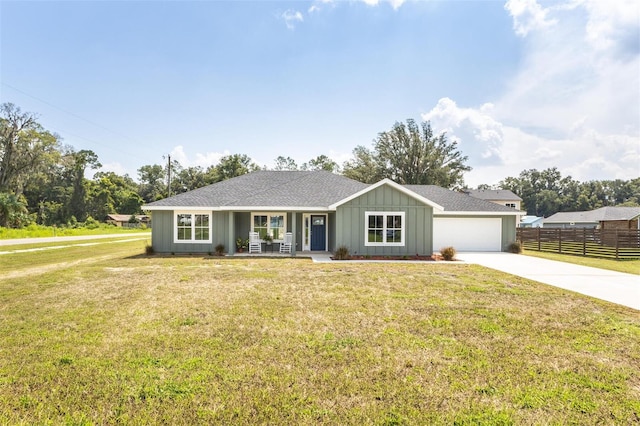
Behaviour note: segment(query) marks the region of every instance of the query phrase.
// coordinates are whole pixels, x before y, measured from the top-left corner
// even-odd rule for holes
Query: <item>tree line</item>
[[[628,180],[598,180],[583,182],[576,181],[570,176],[563,177],[558,169],[554,167],[540,171],[533,169],[522,171],[518,177],[508,177],[499,182],[496,188],[510,190],[521,197],[523,201],[522,209],[527,211],[528,215],[547,217],[558,212],[575,211],[586,211],[608,206],[640,206],[640,177]],[[481,189],[490,188],[485,184]]]
[[[77,150],[62,143],[60,136],[45,129],[38,123],[36,114],[23,112],[11,103],[0,104],[0,227],[20,227],[33,223],[45,225],[74,225],[91,219],[102,221],[111,213],[133,215],[141,213],[141,205],[261,169],[284,170],[324,170],[367,183],[373,183],[387,177],[401,184],[431,184],[453,189],[463,189],[463,173],[472,169],[466,163],[468,158],[461,153],[455,141],[449,141],[445,134],[434,134],[429,122],[417,123],[413,120],[395,123],[391,130],[378,133],[371,148],[356,146],[352,158],[341,166],[324,154],[299,165],[289,157],[280,156],[275,159],[273,167],[259,166],[246,154],[233,154],[222,157],[218,163],[205,168],[198,166],[184,167],[176,160],[162,164],[143,165],[137,171],[137,181],[128,175],[99,171],[89,180],[85,176],[87,171],[100,169],[101,164],[97,155],[91,150]],[[525,170],[517,177],[507,177],[496,188],[509,189],[522,197],[525,209],[531,214],[547,216],[558,211],[587,210],[605,205],[637,205],[640,201],[640,179],[607,181],[578,182],[568,177],[562,177],[556,168],[541,171]]]

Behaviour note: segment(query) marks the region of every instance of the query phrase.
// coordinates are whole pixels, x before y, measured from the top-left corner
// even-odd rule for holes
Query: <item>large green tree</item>
[[[192,167],[181,168],[178,173],[176,173],[172,179],[172,193],[175,194],[185,192],[205,186],[208,184],[207,177],[204,170],[201,166],[190,166]]]
[[[89,182],[89,189],[88,194],[89,202],[88,213],[94,218],[101,221],[105,219],[108,214],[116,213],[121,214],[139,214],[143,200],[137,192],[138,186],[128,175],[121,176],[113,172],[99,172],[94,175],[93,180]]]
[[[0,192],[0,227],[20,227],[29,221],[27,208],[25,203],[23,197],[19,197],[14,194]]]
[[[55,163],[59,156],[59,144],[58,137],[43,129],[41,125],[37,123],[35,114],[29,113],[23,113],[20,108],[10,103],[0,104],[0,192],[6,192],[21,195],[28,178],[44,169],[48,164]]]
[[[296,162],[291,157],[278,156],[275,161],[275,165],[274,170],[279,171],[294,171],[298,170],[298,166]]]
[[[140,183],[139,188],[139,194],[145,202],[152,202],[160,199],[166,196],[166,187],[167,187],[165,178],[166,176],[165,170],[162,165],[155,164],[153,165],[147,165],[141,166],[138,170],[138,175]]]
[[[84,221],[88,215],[87,210],[87,191],[88,183],[85,177],[85,172],[87,168],[97,169],[101,167],[98,157],[92,150],[81,150],[77,152],[73,151],[68,154],[71,158],[71,162],[72,166],[70,171],[73,190],[71,197],[69,201],[68,212],[80,222]]]
[[[335,173],[339,172],[339,167],[337,163],[325,155],[320,155],[315,158],[308,161],[310,162],[303,163],[300,170],[319,171],[321,170]]]
[[[430,184],[450,188],[462,187],[464,182],[463,173],[472,169],[466,164],[467,158],[458,149],[457,142],[447,140],[445,133],[435,135],[429,122],[416,123],[413,119],[409,119],[404,123],[396,122],[390,131],[380,133],[374,141],[373,149],[369,150],[361,146],[356,147],[353,152],[354,158],[344,164],[343,175],[367,183],[372,183],[382,178],[389,178],[400,184]]]
[[[261,168],[252,161],[250,157],[244,154],[234,154],[222,157],[217,165],[209,167],[206,172],[207,178],[206,176],[207,182],[212,183],[218,182],[259,170]]]

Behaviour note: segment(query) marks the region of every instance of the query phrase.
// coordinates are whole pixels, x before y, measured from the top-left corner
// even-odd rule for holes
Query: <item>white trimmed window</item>
[[[211,226],[211,213],[201,212],[175,212],[174,217],[175,221],[174,238],[174,243],[212,243]]]
[[[274,241],[283,241],[286,230],[286,213],[252,213],[251,231],[259,234],[260,240],[267,234],[271,236]]]
[[[365,246],[405,246],[405,212],[365,212]]]

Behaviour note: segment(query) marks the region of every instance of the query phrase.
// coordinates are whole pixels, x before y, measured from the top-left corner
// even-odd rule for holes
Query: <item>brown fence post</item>
[[[586,228],[583,228],[583,256],[586,256]]]
[[[561,255],[562,251],[562,229],[558,229],[558,251]]]
[[[538,251],[541,251],[541,240],[540,242],[541,236],[541,229],[539,226],[537,229],[537,235]]]
[[[616,230],[616,234],[615,239],[616,243],[615,250],[615,256],[616,260],[619,260],[619,233],[617,228]]]

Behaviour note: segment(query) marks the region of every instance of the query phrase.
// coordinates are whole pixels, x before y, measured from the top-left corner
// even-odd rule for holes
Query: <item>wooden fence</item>
[[[573,229],[545,228],[517,228],[517,240],[521,242],[523,248],[527,250],[544,251],[576,255],[622,259],[635,259],[640,258],[640,230],[608,230],[579,228]]]

